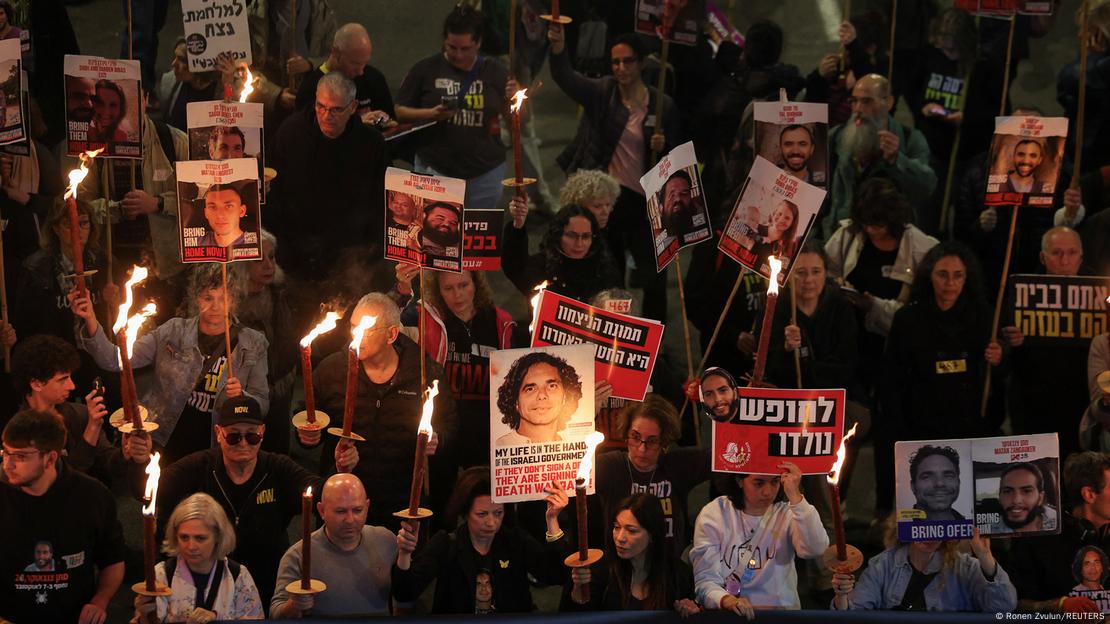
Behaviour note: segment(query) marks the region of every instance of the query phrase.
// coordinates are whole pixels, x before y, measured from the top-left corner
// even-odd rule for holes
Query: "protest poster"
[[[781,474],[780,462],[787,461],[795,463],[804,474],[827,474],[831,469],[842,440],[844,424],[845,389],[781,389],[741,387],[735,399],[737,406],[732,418],[723,422],[713,419],[712,444],[712,471],[719,472],[754,474]]]
[[[182,0],[183,26],[190,72],[209,72],[217,70],[217,60],[222,55],[226,55],[238,66],[241,62],[251,66],[252,60],[247,13],[245,0]]]
[[[753,103],[754,133],[754,149],[756,154],[773,163],[790,175],[818,187],[826,188],[828,178],[828,105],[824,103],[769,101]]]
[[[260,178],[264,161],[263,104],[215,101],[202,102],[191,102],[186,105],[190,160],[224,160],[236,158],[252,158],[257,160]],[[265,203],[266,185],[262,184],[260,188],[260,203]]]
[[[635,32],[653,37],[659,37],[658,29],[667,21],[672,24],[667,33],[669,40],[673,43],[691,46],[696,45],[700,30],[700,23],[704,14],[703,0],[636,0]]]
[[[465,213],[465,224],[463,242],[463,269],[479,271],[501,271],[501,254],[500,241],[503,224],[504,211],[500,209],[467,209]]]
[[[88,56],[66,55],[64,59],[64,76],[67,137],[66,153],[71,156],[77,156],[84,152],[104,148],[98,158],[142,158],[143,105],[141,96],[140,65],[138,61],[110,59]]]
[[[1067,134],[1068,120],[1062,117],[996,117],[996,127],[990,150],[990,164],[984,205],[1024,205],[1042,207],[1052,207],[1054,194],[1059,177]]]
[[[742,34],[732,25],[725,12],[712,0],[706,0],[706,27],[707,35],[715,46],[725,41],[730,41],[740,47],[744,47],[745,40]]]
[[[900,542],[971,539],[975,525],[983,535],[1025,536],[1057,533],[1060,529],[1059,447],[1056,433],[983,438],[897,442],[895,446],[896,495],[898,534]]]
[[[769,279],[771,273],[767,258],[773,254],[784,263],[779,276],[780,285],[785,284],[798,252],[814,223],[826,191],[794,177],[757,155],[743,189],[727,221],[718,245],[719,249],[744,267]]]
[[[1023,345],[1031,347],[1086,347],[1093,338],[1107,331],[1107,319],[1106,302],[1110,289],[1105,278],[1092,276],[1074,276],[1015,274],[1010,277],[1011,293],[1012,325],[1020,330],[1024,337]]]
[[[978,16],[1001,18],[1007,18],[1015,13],[1031,15],[1052,15],[1052,0],[955,0],[954,8],[966,11]]]
[[[693,143],[688,142],[678,146],[660,159],[658,163],[639,180],[646,194],[648,215],[651,231],[657,271],[665,269],[681,248],[706,240],[712,235],[708,214],[704,189],[702,185]]]
[[[1068,593],[1068,597],[1084,597],[1092,600],[1095,604],[1099,614],[1103,616],[1110,614],[1110,589],[1106,589],[1106,583],[1107,577],[1110,572],[1110,559],[1104,549],[1097,545],[1087,544],[1076,550],[1071,567],[1072,578],[1077,584]]]
[[[0,40],[0,145],[23,141],[26,137],[25,116],[23,112],[24,74],[22,67],[20,44],[18,39]]]
[[[553,345],[590,344],[595,364],[594,375],[596,379],[606,379],[613,387],[613,397],[643,401],[658,354],[664,326],[657,321],[603,310],[544,289],[538,303],[532,341],[532,347]]]
[[[214,160],[180,161],[176,163],[180,242],[183,262],[226,262],[261,258],[261,227],[258,190],[259,180],[256,160],[251,157],[218,161]]]
[[[465,180],[441,176],[427,176],[391,167],[386,170],[385,258],[437,270],[459,272],[463,269],[463,244]]]
[[[545,486],[555,480],[563,489],[573,493],[575,476],[586,450],[584,439],[594,431],[594,353],[589,344],[526,348],[490,352],[490,459],[494,502],[504,503],[543,499]],[[594,480],[592,468],[586,493],[594,493]]]

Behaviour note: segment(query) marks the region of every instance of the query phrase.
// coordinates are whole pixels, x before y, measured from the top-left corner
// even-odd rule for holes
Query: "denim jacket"
[[[940,572],[924,590],[924,597],[930,611],[971,611],[1000,613],[1013,611],[1017,604],[1017,593],[1005,570],[999,564],[993,580],[986,580],[977,559],[965,553],[959,553],[953,567],[941,571],[943,556],[938,551],[930,561],[926,573]],[[913,573],[908,557],[909,546],[904,545],[884,551],[872,558],[849,596],[850,609],[890,610],[900,605]]]
[[[204,357],[198,345],[198,317],[186,318],[173,318],[154,330],[141,336],[136,340],[131,358],[132,368],[137,369],[153,364],[154,372],[151,385],[140,399],[140,403],[149,411],[150,418],[160,426],[151,435],[155,443],[165,445],[169,439],[192,391],[201,373]],[[232,356],[235,377],[240,380],[244,392],[257,400],[264,414],[268,411],[269,401],[267,352],[268,343],[264,335],[255,330],[241,326]],[[101,326],[90,339],[83,326],[77,337],[79,347],[91,354],[100,369],[119,371],[118,349]],[[222,374],[216,389],[217,396],[213,409],[213,419],[226,397],[223,391],[228,377]]]

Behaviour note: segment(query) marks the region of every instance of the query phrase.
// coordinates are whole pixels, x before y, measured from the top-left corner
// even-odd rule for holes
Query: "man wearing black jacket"
[[[225,401],[222,407],[215,428],[218,445],[210,449],[192,453],[164,469],[159,483],[157,532],[161,541],[166,523],[177,504],[193,493],[204,492],[219,502],[236,529],[236,548],[229,556],[251,570],[264,605],[270,603],[281,558],[288,546],[287,528],[293,517],[300,514],[302,494],[310,485],[318,497],[321,479],[298,465],[288,456],[259,450],[265,430],[263,414],[256,400],[245,395]],[[335,448],[335,462],[347,471],[358,463],[358,452],[352,445],[346,444]]]

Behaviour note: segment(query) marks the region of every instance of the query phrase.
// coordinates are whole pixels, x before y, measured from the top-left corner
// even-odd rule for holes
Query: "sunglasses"
[[[250,432],[245,433],[235,432],[227,432],[223,434],[227,443],[232,446],[235,446],[239,444],[241,440],[245,439],[248,445],[254,446],[260,444],[263,438],[262,433]]]

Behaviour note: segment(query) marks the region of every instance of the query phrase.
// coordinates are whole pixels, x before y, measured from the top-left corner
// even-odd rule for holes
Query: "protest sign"
[[[645,395],[657,357],[664,327],[656,321],[603,310],[547,290],[542,290],[537,308],[535,328],[533,332],[532,346],[563,345],[584,343],[590,345],[595,361],[595,378],[607,380],[613,387],[613,396],[640,401]]]
[[[996,126],[990,152],[990,164],[984,205],[1025,205],[1043,207],[1052,207],[1054,194],[1060,173],[1068,125],[1068,118],[1028,117],[996,117]]]
[[[966,11],[978,16],[1002,18],[1011,16],[1015,13],[1031,15],[1052,15],[1052,0],[955,0],[954,8]]]
[[[223,262],[261,258],[260,220],[257,161],[251,157],[218,161],[211,160],[181,161],[177,163],[177,176],[179,231],[183,262]]]
[[[670,263],[681,248],[706,240],[712,236],[704,190],[700,177],[693,142],[687,142],[677,147],[658,161],[639,181],[646,194],[648,215],[651,231],[657,271],[661,271]]]
[[[1060,529],[1059,447],[1056,433],[983,438],[897,442],[895,447],[897,520],[899,541],[916,541],[969,539],[975,525],[983,535],[1027,536],[1057,533]]]
[[[66,55],[64,61],[64,75],[67,131],[66,153],[71,156],[77,156],[84,152],[104,148],[98,158],[142,158],[142,107],[139,61],[109,59],[87,56]]]
[[[523,349],[500,350],[490,353],[490,458],[494,502],[504,503],[543,499],[545,488],[552,480],[573,494],[575,477],[581,459],[586,452],[585,437],[594,431],[594,352],[588,344]],[[595,492],[592,468],[587,493]]]
[[[22,56],[18,39],[0,40],[0,145],[26,140],[25,117],[23,108],[24,76],[22,69]]]
[[[753,103],[755,153],[778,166],[789,175],[819,187],[826,188],[828,177],[828,105],[824,103],[769,101]]]
[[[1095,604],[1099,614],[1103,616],[1110,614],[1110,589],[1105,589],[1105,583],[1110,572],[1110,559],[1104,549],[1097,545],[1089,544],[1080,547],[1075,551],[1071,567],[1072,578],[1077,584],[1068,593],[1068,597],[1084,597],[1092,600]]]
[[[501,254],[500,241],[503,224],[504,211],[500,209],[474,209],[465,211],[465,223],[463,243],[463,270],[501,271]]]
[[[785,284],[798,252],[815,221],[826,191],[794,177],[757,155],[741,194],[727,221],[718,245],[719,249],[748,269],[769,279],[771,273],[767,258],[773,254],[784,263],[779,276],[780,285]]]
[[[754,474],[782,474],[779,464],[785,461],[795,463],[804,474],[826,474],[831,470],[843,435],[845,399],[844,389],[779,389],[746,387],[740,389],[736,399],[738,403],[734,418],[725,422],[713,421],[712,448],[712,471],[719,472]]]
[[[264,104],[214,101],[202,102],[191,102],[186,105],[190,160],[223,160],[235,158],[252,158],[257,159],[260,177],[264,160],[263,117]],[[260,185],[261,203],[265,203],[265,185]]]
[[[463,268],[463,241],[465,180],[439,176],[427,176],[392,167],[386,170],[385,184],[387,209],[385,215],[386,258],[443,271],[460,272]]]
[[[707,35],[714,44],[718,45],[725,41],[730,41],[740,47],[744,48],[745,40],[742,34],[732,25],[725,12],[712,0],[706,0],[706,15]]]
[[[186,47],[190,72],[209,72],[217,70],[217,58],[226,53],[237,66],[241,63],[252,65],[251,49],[246,6],[247,0],[182,0],[182,12]]]
[[[1094,337],[1107,331],[1106,302],[1110,289],[1105,278],[1090,276],[1029,275],[1018,274],[1010,277],[1013,315],[1012,325],[1018,328],[1024,336],[1023,346],[1086,347]]]
[[[674,43],[691,46],[696,45],[700,30],[700,23],[705,12],[702,0],[636,0],[635,30],[637,33],[654,37],[659,37],[658,30],[664,22],[668,21],[672,24],[668,32],[668,39]]]

